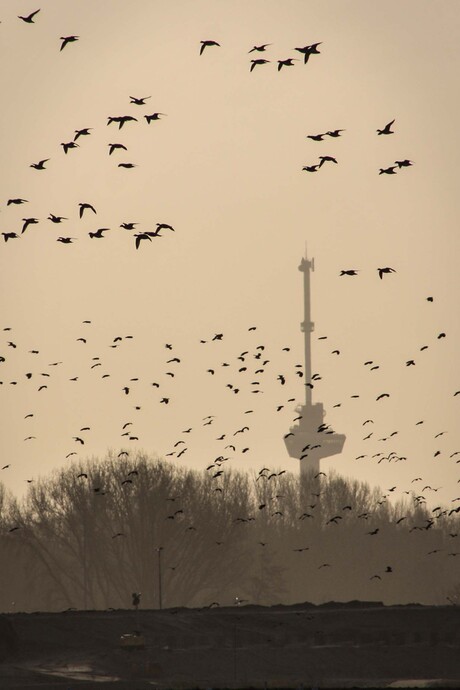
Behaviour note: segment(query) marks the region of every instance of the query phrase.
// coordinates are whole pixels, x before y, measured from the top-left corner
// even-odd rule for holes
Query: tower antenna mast
[[[300,422],[289,429],[289,433],[284,438],[286,447],[290,456],[299,459],[301,474],[312,473],[317,474],[320,470],[320,459],[341,453],[346,437],[333,431],[324,421],[325,414],[323,404],[319,402],[312,404],[312,366],[311,335],[314,331],[314,323],[311,318],[311,302],[310,279],[311,274],[314,270],[314,259],[309,259],[306,247],[305,254],[298,268],[304,274],[304,318],[301,324],[301,330],[304,334],[304,366],[305,404],[296,408],[300,415]]]

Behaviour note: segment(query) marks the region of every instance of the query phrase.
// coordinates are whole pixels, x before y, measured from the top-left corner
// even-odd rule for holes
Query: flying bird
[[[82,218],[85,210],[87,209],[93,211],[94,215],[95,214],[97,213],[95,207],[88,203],[79,203],[79,214],[80,218]]]
[[[320,50],[319,52],[318,47],[322,43],[320,42],[314,44],[307,46],[299,48],[295,48],[295,50],[303,54],[304,56],[304,64],[308,64],[307,63],[311,54],[320,54]]]
[[[350,276],[354,276],[358,275],[358,269],[344,269],[340,271],[340,276],[346,275]]]
[[[386,168],[380,168],[379,171],[379,175],[386,174],[391,175],[396,174],[396,166],[390,166]]]
[[[288,66],[294,66],[294,60],[297,60],[294,58],[287,58],[289,59],[282,60],[278,60],[278,71],[281,71],[282,68]]]
[[[394,269],[390,267],[386,267],[382,268],[377,268],[377,270],[379,274],[380,279],[383,279],[383,275],[386,274],[396,272],[395,269]]]
[[[78,145],[75,141],[71,141],[71,142],[64,143],[66,142],[61,143],[61,145],[63,148],[65,154],[67,154],[69,149],[73,149],[79,147],[79,143]]]
[[[319,169],[325,162],[332,162],[336,164],[338,163],[336,159],[337,158],[335,158],[331,156],[319,156],[320,161],[319,165]]]
[[[109,148],[109,155],[112,155],[114,151],[118,149],[122,149],[126,151],[128,150],[127,147],[122,144],[116,143],[110,143],[108,144]]]
[[[133,236],[137,239],[135,239],[135,243],[136,249],[138,249],[142,240],[147,240],[152,241],[151,236],[147,233],[138,233]]]
[[[391,130],[391,126],[394,124],[395,120],[394,118],[391,122],[387,123],[383,129],[378,129],[376,130],[378,135],[387,135],[392,134],[395,132]]]
[[[407,159],[403,159],[405,160],[396,160],[395,163],[400,169],[404,167],[409,167],[413,165],[413,162]]]
[[[39,163],[34,163],[29,166],[37,170],[45,170],[45,163],[49,161],[51,159],[43,159],[38,162]]]
[[[146,119],[148,125],[149,123],[153,121],[160,120],[161,118],[161,116],[165,116],[167,114],[156,112],[150,115],[144,115],[145,120]]]
[[[21,234],[25,232],[27,228],[30,224],[36,224],[40,221],[38,219],[34,218],[30,217],[32,218],[23,218],[22,220],[24,224],[23,225],[21,232]]]
[[[16,205],[20,205],[29,201],[21,198],[11,198],[13,199],[8,199],[7,204],[7,206],[12,205],[10,204]]]
[[[247,53],[251,53],[255,51],[260,52],[264,52],[266,48],[273,44],[260,44],[262,45],[255,46]]]
[[[145,105],[145,101],[150,98],[151,98],[151,96],[143,97],[139,98],[131,96],[130,97],[130,104],[141,105]]]
[[[79,36],[72,35],[64,37],[59,37],[62,42],[60,49],[61,52],[68,44],[76,41],[79,40]]]
[[[205,41],[200,41],[201,44],[200,49],[200,55],[202,55],[206,47],[217,46],[221,47],[219,43],[213,40],[203,40]]]
[[[89,136],[90,134],[90,130],[93,128],[83,128],[73,131],[75,132],[74,141],[75,141],[81,136]]]
[[[6,241],[7,243],[9,239],[15,239],[20,237],[14,232],[2,232],[1,234],[3,235],[5,243]]]
[[[133,121],[138,122],[137,118],[134,117],[129,115],[124,115],[126,116],[109,116],[108,119],[107,125],[109,125],[114,122],[118,124],[120,130],[127,122],[129,122]]]
[[[109,228],[100,228],[95,232],[89,232],[88,234],[90,238],[104,238],[104,236],[102,233],[109,230]]]
[[[264,59],[255,59],[251,60],[250,72],[252,72],[255,68],[257,65],[261,65],[269,63],[271,61]]]
[[[55,216],[54,214],[50,213],[50,214],[48,217],[48,219],[57,224],[62,222],[63,220],[67,220],[69,219],[65,217]]]
[[[18,18],[22,20],[26,23],[36,23],[34,22],[34,18],[40,11],[40,9],[37,9],[37,10],[26,16],[18,16]]]

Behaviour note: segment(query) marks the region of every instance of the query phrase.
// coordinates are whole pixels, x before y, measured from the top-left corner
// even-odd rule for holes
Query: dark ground
[[[133,610],[20,614],[4,616],[11,622],[17,637],[16,652],[7,651],[3,640],[3,660],[0,664],[0,690],[8,688],[31,688],[76,690],[81,687],[126,690],[144,690],[148,688],[219,688],[400,687],[460,687],[460,607],[392,606],[359,602],[346,604],[279,606],[268,608],[253,606],[194,610],[180,609],[139,611],[139,628],[145,638],[145,648],[128,650],[119,647],[120,635],[136,630],[136,617]]]

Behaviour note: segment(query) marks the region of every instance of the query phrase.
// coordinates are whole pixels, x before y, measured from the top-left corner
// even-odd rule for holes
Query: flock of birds
[[[156,230],[147,229],[133,233],[135,247],[138,249],[143,241],[152,242],[153,238],[163,237],[160,230],[175,230],[169,223],[157,223]],[[92,126],[75,129],[72,138],[60,144],[65,155],[79,147],[81,141],[91,135],[93,131]],[[1,233],[5,242],[21,238],[29,227],[40,222],[34,215],[29,215],[17,221],[22,223],[20,232],[12,229]],[[303,56],[303,65],[308,63],[311,56],[320,54],[319,46],[323,43],[317,42],[292,49]],[[317,163],[305,165],[301,170],[312,173],[317,172],[327,163],[338,164],[337,157],[329,155],[320,155]],[[138,119],[134,114],[107,116],[107,126],[115,123],[120,131],[127,123],[138,123]],[[399,170],[413,165],[413,161],[406,159],[400,159],[390,166],[379,169],[379,175],[383,174],[394,175]],[[336,139],[342,135],[345,129],[333,129],[323,133],[307,135],[307,139],[321,143],[325,137]],[[111,228],[107,227],[100,227],[87,232],[89,239],[104,239]],[[108,142],[108,156],[123,151],[129,151],[123,142]],[[30,164],[31,169],[42,172],[46,170],[51,158],[42,158]],[[146,106],[151,96],[130,96],[129,104],[138,107]],[[27,15],[18,15],[18,19],[27,24],[34,24],[41,9],[37,9]],[[216,40],[201,40],[199,54],[203,55],[207,49],[221,46]],[[278,71],[291,66],[300,58],[288,57],[290,58],[276,60]],[[80,39],[77,35],[61,36],[60,51]],[[160,112],[142,115],[148,125],[163,118],[167,114]],[[47,220],[59,226],[70,219],[66,216],[50,213]],[[377,130],[378,136],[394,134],[393,126],[396,119],[393,119],[382,128]],[[55,240],[66,245],[74,243],[78,238],[68,234],[61,234]],[[252,46],[248,53],[265,54],[271,43]],[[271,61],[264,58],[250,59],[250,72],[257,66],[264,65]],[[138,167],[136,163],[129,161],[117,162],[118,168],[128,170]],[[7,206],[24,204],[28,201],[21,197],[7,199]],[[135,230],[136,222],[129,221],[121,223],[120,227],[130,231]],[[84,209],[96,211],[91,203],[80,203],[80,220]]]
[[[414,162],[406,158],[394,161],[394,164],[387,167],[379,169],[379,175],[385,174],[390,175],[394,175],[399,170],[412,166]],[[333,156],[327,155],[323,155],[318,157],[319,163],[311,164],[303,166],[302,170],[311,173],[318,172],[325,163],[329,162],[334,164],[338,164],[337,159]],[[317,134],[308,134],[306,138],[316,142],[323,142],[325,137],[336,139],[341,136],[345,129],[336,129]],[[395,122],[394,118],[382,128],[376,130],[377,135],[390,135],[396,133],[391,129]]]
[[[221,362],[211,360],[204,374],[216,380],[229,394],[243,398],[245,407],[248,396],[259,396],[274,386],[279,386],[280,392],[296,381],[312,389],[324,378],[318,373],[312,374],[310,381],[305,381],[303,364],[291,362],[291,347],[282,348],[281,357],[285,358],[282,372],[273,370],[272,358],[264,344],[253,345],[235,354],[232,359]],[[36,392],[41,393],[49,388],[59,368],[64,368],[64,361],[50,362],[45,370],[42,365],[38,371],[32,361],[40,355],[40,350],[23,348],[12,336],[10,327],[4,327],[8,339],[3,343],[4,351],[0,356],[3,373],[0,385],[21,386],[27,385],[27,395],[31,396],[30,386],[36,381]],[[183,358],[175,353],[172,343],[167,342],[164,347],[169,356],[165,357],[164,370],[158,372],[156,380],[147,382],[134,375],[118,385],[119,395],[128,400],[130,409],[142,410],[145,398],[138,399],[140,385],[158,391],[157,403],[167,406],[174,403],[175,397],[173,387],[180,375],[180,370],[184,363]],[[245,423],[234,430],[220,429],[215,441],[224,448],[206,469],[215,471],[213,480],[223,475],[222,465],[236,456],[241,458],[250,451],[250,446],[244,440],[238,445],[236,436],[244,438],[251,428]],[[104,359],[99,356],[92,356],[89,360],[85,357],[87,373],[91,373],[93,384],[95,375],[103,382],[116,376],[117,371],[108,371]],[[189,450],[189,438],[194,426],[188,426],[164,456],[180,458]],[[19,378],[5,380],[11,362],[13,367],[16,356],[22,349],[22,355],[31,356],[30,368]],[[367,458],[391,462],[407,460],[405,456],[393,450],[389,452],[379,451],[370,456],[364,454],[357,456],[357,460]],[[128,419],[121,424],[120,437],[126,441],[139,442],[140,438],[132,420]],[[92,348],[91,321],[86,319],[82,325],[86,331],[75,339],[85,349]],[[116,351],[126,347],[133,335],[117,335],[104,346]],[[219,332],[199,340],[199,346],[213,346],[211,358],[218,352],[213,344],[222,342],[225,333]],[[83,447],[87,441],[85,434],[92,428],[86,425],[75,430],[71,440]],[[273,405],[273,412],[278,413],[295,405],[296,397],[286,397]],[[215,413],[202,419],[201,426],[210,427],[221,423]],[[364,361],[364,367],[371,372],[379,371],[380,365],[374,359]],[[391,430],[377,440],[386,443],[391,442],[400,430]],[[318,429],[318,434],[332,433],[331,426],[323,422]],[[252,407],[240,411],[242,420],[258,411]],[[81,379],[81,372],[67,377],[70,383],[75,386]],[[390,393],[384,390],[376,396],[375,402],[390,398]],[[411,356],[403,360],[406,367],[415,366],[415,358]],[[36,414],[28,410],[23,420],[32,420]],[[304,459],[314,447],[307,446],[302,449]],[[330,355],[341,356],[341,349],[334,347]],[[29,434],[24,437],[24,441],[36,440],[36,435]],[[67,459],[78,455],[74,449],[66,454]],[[270,472],[268,476],[262,473],[261,478],[271,479],[277,475]],[[437,335],[436,341],[446,338],[446,333],[442,332]],[[362,440],[367,441],[374,437],[372,430]],[[378,269],[380,276],[394,269]],[[341,408],[345,401],[334,403],[333,408]],[[362,425],[374,424],[374,419],[366,419]],[[450,453],[450,459],[460,455],[458,450]],[[420,346],[421,353],[429,348],[428,343]],[[294,424],[302,418],[298,414],[291,420]],[[437,458],[443,453],[437,448],[433,457]],[[349,400],[361,397],[358,393],[352,393]],[[418,420],[414,426],[422,426],[426,420]],[[258,329],[251,325],[247,331],[253,333]],[[419,495],[416,500],[425,501],[425,495]],[[446,432],[439,432],[433,438],[444,436]],[[318,340],[326,341],[328,336],[319,336]],[[455,390],[453,397],[460,396],[460,390]],[[285,438],[296,432],[291,430],[286,434]],[[425,299],[430,303],[434,302],[431,296]],[[117,389],[112,387],[112,394],[117,395]],[[1,469],[11,468],[10,463]],[[120,458],[128,452],[121,451]],[[135,395],[134,405],[130,402]],[[281,367],[278,360],[276,366]]]
[[[247,394],[258,399],[263,392],[266,380],[279,387],[280,399],[272,406],[275,414],[288,409],[297,402],[295,397],[281,396],[287,383],[293,381],[312,388],[323,378],[319,373],[313,374],[310,381],[305,381],[303,365],[286,360],[282,371],[274,370],[265,345],[250,343],[229,361],[211,361],[204,374],[219,381],[229,394],[246,400]],[[227,464],[235,457],[246,457],[252,450],[247,440],[252,428],[246,423],[227,429],[216,414],[210,414],[190,426],[186,424],[164,456],[179,459],[187,453],[197,425],[213,434],[219,428],[213,439],[218,449],[204,471],[210,475],[213,492],[224,493],[221,481]],[[176,355],[172,343],[165,343],[167,354],[157,380],[144,383],[157,394],[156,403],[174,410],[173,382],[180,377],[180,368],[183,358]],[[52,384],[57,371],[65,366],[63,360],[49,363],[44,371],[33,364],[18,378],[0,381],[0,385],[20,386],[36,384],[36,394],[45,392]],[[320,54],[321,41],[292,49],[302,56],[271,60],[261,57],[250,58],[249,69],[251,73],[269,64],[275,64],[279,73],[298,62],[309,63],[311,57]],[[256,481],[274,487],[273,497],[257,506],[260,514],[275,505],[270,517],[283,519],[283,495],[276,493],[278,478],[286,472],[264,467],[258,473]],[[131,233],[136,250],[142,244],[164,236],[164,232],[176,232],[171,223],[157,222],[156,228],[137,231],[137,222],[129,220],[119,223],[120,228]],[[130,114],[107,116],[107,127],[116,126],[119,133],[128,124],[139,123],[138,113],[147,106],[151,96],[130,96],[128,106],[133,106]],[[141,382],[139,377],[131,377],[113,389],[113,394],[129,401],[129,412],[142,410],[145,402],[137,397]],[[115,372],[107,371],[104,357],[92,356],[84,372],[78,371],[68,378],[69,383],[76,386],[83,375],[99,376],[101,382],[114,377]],[[453,499],[450,507],[438,506],[432,510],[433,517],[412,527],[410,531],[426,531],[435,526],[435,520],[460,513],[459,496]],[[5,243],[20,238],[43,220],[28,214],[16,220],[18,229],[2,232]],[[75,447],[84,448],[88,443],[92,425],[77,426],[67,442],[74,443],[65,456],[67,460],[78,457]],[[64,156],[71,155],[93,132],[92,126],[74,129],[73,136],[60,144]],[[5,374],[12,358],[6,350],[21,350],[24,355],[39,356],[39,350],[24,347],[11,338],[0,344],[6,349],[0,356],[0,364]],[[128,418],[123,420],[118,431],[123,442],[137,443],[141,441],[135,422]],[[396,462],[407,460],[404,455],[393,450],[359,455],[356,459]],[[315,519],[315,507],[320,504],[321,478],[325,473],[320,471],[316,476],[319,487],[312,495],[312,501],[297,519],[303,521]],[[401,492],[413,496],[414,505],[425,505],[427,491],[437,492],[441,488],[425,483],[420,493],[400,487]],[[338,128],[306,136],[311,142],[336,141],[346,130]],[[315,173],[329,164],[338,165],[337,157],[322,154],[315,163],[303,166],[302,171]],[[415,164],[410,159],[400,158],[388,166],[379,169],[379,175],[392,175]],[[80,222],[98,215],[93,203],[85,201],[78,204],[75,214]],[[346,504],[341,513],[324,517],[324,526],[337,526],[354,507]],[[107,155],[115,158],[129,149],[121,140],[107,143]],[[82,322],[87,330],[76,339],[83,347],[91,347],[91,321]],[[116,335],[107,346],[117,350],[133,339],[133,335]],[[103,240],[112,229],[108,227],[99,227],[86,232],[89,239]],[[39,174],[46,174],[47,166],[52,159],[48,156],[31,163],[30,167]],[[216,40],[201,40],[199,47],[200,57],[221,45]],[[149,111],[141,116],[147,126],[167,116],[164,112]],[[71,217],[50,213],[46,220],[54,226],[64,227]],[[166,515],[165,520],[180,523],[184,520],[184,509],[179,507]],[[60,36],[60,52],[81,39],[76,35]],[[385,137],[394,134],[395,118],[376,131],[377,135]],[[6,207],[20,208],[29,203],[27,199],[17,196],[6,200]],[[133,468],[120,483],[128,490],[135,483],[138,472]],[[200,340],[200,345],[218,343],[224,339],[224,333],[216,333]],[[253,45],[247,54],[268,55],[267,50],[272,44]],[[34,24],[41,9],[17,18],[25,24]],[[397,272],[393,267],[383,266],[376,269],[380,279]],[[234,516],[234,524],[250,524],[256,520],[256,516]],[[62,244],[71,244],[79,239],[69,234],[60,234],[56,240]],[[378,439],[379,443],[389,443],[401,430],[392,430]],[[340,276],[357,277],[360,269],[346,268],[340,271]],[[35,419],[36,411],[26,410],[23,423],[30,425]],[[240,411],[242,421],[255,412],[256,404]],[[381,365],[370,359],[363,364],[370,371],[378,371]],[[392,485],[381,498],[380,504],[385,503],[398,487]],[[127,170],[137,167],[132,161],[117,162],[119,168]],[[410,355],[404,360],[406,368],[416,366],[415,356]],[[329,425],[323,423],[318,429],[318,434],[333,433]],[[92,486],[95,495],[104,496],[106,492],[103,486]],[[375,402],[389,398],[391,394],[384,390],[377,395]],[[38,440],[36,435],[26,432],[24,443]],[[379,534],[380,528],[376,527],[363,533],[373,537]],[[129,456],[131,451],[124,449],[117,455],[120,459]],[[361,441],[374,441],[374,432],[369,432]],[[79,472],[77,478],[87,482],[88,472]],[[300,554],[310,549],[304,545],[292,550]],[[372,517],[370,513],[363,513],[356,516],[365,521]],[[10,462],[1,467],[2,471],[11,470],[15,464]],[[302,450],[302,460],[313,447],[307,445]],[[460,450],[453,450],[448,459],[460,456]],[[330,354],[341,356],[341,349],[335,347]],[[317,569],[330,568],[332,563],[321,563]],[[410,484],[423,482],[423,477],[415,477]],[[373,419],[365,419],[362,426],[375,423]],[[125,537],[124,532],[116,532],[112,538]],[[282,351],[287,358],[291,347],[284,347]],[[437,458],[444,453],[437,448],[433,457]],[[445,339],[446,333],[437,334],[437,340]],[[374,574],[370,579],[381,580],[381,574]],[[181,497],[169,497],[167,501],[173,503]],[[184,528],[191,532],[196,529],[192,524]],[[385,573],[393,572],[392,566],[386,566]],[[448,556],[458,556],[460,552],[451,551]],[[414,425],[421,426],[426,420],[418,420]],[[256,326],[250,326],[248,332],[257,331]],[[421,353],[429,347],[425,344],[420,347]],[[435,434],[434,439],[444,435],[443,431]],[[400,524],[406,519],[403,515],[396,523]],[[428,555],[441,552],[437,549],[430,551]],[[335,408],[342,407],[343,401],[335,404]],[[349,399],[360,398],[355,392]],[[291,422],[299,421],[302,417],[298,415]],[[3,332],[11,332],[11,327],[5,327]],[[14,532],[20,528],[15,526],[8,531]],[[427,302],[433,302],[433,297],[426,297]],[[455,531],[449,537],[459,537]],[[264,548],[268,542],[258,542]],[[452,394],[460,396],[459,389]],[[286,437],[296,432],[288,431]]]
[[[259,411],[256,403],[248,407],[246,400],[277,387],[280,396],[272,413],[291,410],[297,399],[282,393],[289,384],[298,389],[299,384],[315,386],[323,379],[317,372],[306,383],[302,364],[293,362],[290,346],[286,346],[275,352],[255,339],[258,328],[253,325],[248,328],[245,348],[222,361],[222,342],[226,339],[223,332],[212,333],[200,339],[196,346],[209,348],[209,367],[201,372],[230,394],[241,399],[239,413],[242,423],[229,427],[217,412],[191,421],[191,426],[184,425],[163,457],[179,460],[192,447],[194,434],[207,433],[207,442],[212,458],[204,470],[210,481],[210,490],[224,496],[226,467],[235,458],[245,458],[251,451],[251,424],[245,420]],[[86,320],[81,323],[84,333],[75,339],[85,351],[84,368],[68,378],[68,367],[77,365],[63,360],[50,362],[46,367],[34,365],[40,354],[46,362],[46,355],[36,348],[29,349],[15,339],[12,327],[5,327],[4,352],[0,359],[4,375],[15,365],[15,356],[21,349],[31,356],[30,366],[19,378],[9,381],[3,377],[0,386],[28,386],[27,400],[32,404],[34,396],[30,388],[35,383],[37,395],[50,388],[60,369],[64,370],[70,385],[74,386],[90,375],[93,391],[96,376],[101,383],[116,377],[117,370],[109,372],[104,357],[92,355],[96,339],[92,331],[92,320]],[[134,416],[146,405],[151,413],[152,403],[167,406],[174,415],[174,384],[188,359],[177,353],[173,342],[163,344],[164,355],[155,380],[142,381],[140,377],[130,377],[113,385],[110,394],[126,401],[126,417],[120,424],[118,434],[123,443],[137,444],[141,441]],[[433,487],[420,476],[414,477],[408,487],[392,485],[382,494],[373,511],[360,512],[351,504],[344,505],[340,511],[329,515],[317,512],[322,506],[321,496],[324,491],[322,479],[327,473],[319,471],[314,478],[315,482],[311,487],[311,499],[296,519],[306,525],[319,519],[323,528],[334,529],[344,523],[347,516],[352,514],[363,523],[363,537],[377,538],[385,532],[385,526],[379,525],[378,511],[398,490],[412,499],[414,507],[426,505],[428,492],[437,493],[441,487]],[[234,515],[231,521],[235,528],[253,525],[264,514],[272,520],[284,520],[287,515],[281,478],[287,472],[264,465],[257,473],[256,484],[261,484],[260,495],[262,499],[255,515]],[[410,533],[425,533],[436,528],[436,521],[460,514],[460,495],[452,499],[450,506],[438,505],[431,510],[431,515],[405,527],[406,514],[394,519],[394,524]],[[165,523],[171,523],[191,536],[199,529],[190,521],[182,501],[184,496],[167,496],[163,510]],[[92,423],[77,427],[67,441],[83,451],[91,441]],[[91,470],[81,471],[79,462],[75,467],[76,479],[88,484],[88,490],[102,499],[110,491],[101,483],[91,484]],[[139,470],[131,459],[125,477],[119,482],[124,491],[131,491],[141,478]],[[129,354],[129,343],[135,336],[117,334],[103,347]],[[408,459],[394,451],[381,451],[371,455],[361,455],[356,459],[396,462]],[[428,548],[426,557],[446,557],[450,561],[460,553],[454,548]],[[383,571],[365,575],[370,581],[383,581],[395,568],[394,562]],[[316,552],[312,545],[302,544],[290,549],[294,554],[314,556]],[[24,429],[37,422],[35,411],[31,406],[24,416]],[[120,525],[120,529],[112,535],[112,540],[130,538],[127,526]],[[384,445],[394,441],[400,430],[393,430],[377,440]],[[136,454],[126,447],[117,454],[120,461]],[[314,566],[319,570],[334,568],[332,559]],[[331,427],[324,422],[318,429],[318,435],[331,433]],[[68,449],[65,460],[78,459],[78,450]],[[380,368],[372,359],[363,363],[371,372]],[[28,432],[22,440],[29,443],[37,440],[38,436]],[[363,428],[378,423],[377,417],[362,421]],[[460,449],[451,453],[449,457],[460,464]],[[1,472],[14,470],[14,461],[1,467]],[[444,430],[432,435],[435,442],[448,433]],[[263,551],[269,546],[270,540],[256,542]],[[449,539],[457,540],[459,531],[450,529]],[[146,401],[145,393],[149,388],[156,394]],[[15,524],[8,531],[15,534],[22,528]],[[368,442],[374,436],[371,432],[361,440]],[[385,391],[375,401],[390,397]],[[220,539],[214,543],[219,548],[226,544]],[[418,420],[414,426],[422,427],[426,420]],[[341,355],[341,350],[335,348],[330,355]],[[320,336],[318,340],[327,341],[327,336]],[[350,400],[360,396],[352,393]],[[302,417],[298,415],[291,422],[297,421]],[[439,449],[433,457],[442,455]],[[33,477],[26,480],[29,484],[34,481]],[[314,447],[303,448],[306,453]],[[453,395],[460,396],[460,389]]]
[[[165,230],[174,232],[175,228],[170,224],[157,222],[155,230],[145,230],[141,232],[134,232],[135,246],[137,250],[143,240],[147,240],[151,242],[153,238],[159,238],[164,236],[160,233]],[[40,222],[38,218],[31,216],[21,218],[22,227],[20,235],[13,231],[1,233],[5,242],[15,239],[19,239],[31,225],[36,225]],[[104,233],[108,232],[112,229],[108,227],[103,227],[87,233],[90,239],[105,239]],[[83,202],[79,204],[79,218],[82,219],[85,210],[89,210],[94,214],[98,214],[95,208],[91,203]],[[68,217],[61,216],[50,213],[47,218],[53,225],[59,225],[68,220]],[[57,237],[57,241],[63,244],[72,244],[77,238],[66,235],[61,235]],[[7,200],[6,206],[15,205],[21,205],[28,202],[22,198],[12,198]],[[129,231],[135,230],[136,222],[129,221],[121,223],[119,227]]]

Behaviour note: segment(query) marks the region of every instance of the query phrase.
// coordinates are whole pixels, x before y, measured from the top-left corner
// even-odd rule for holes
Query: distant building
[[[312,378],[311,355],[311,334],[314,330],[314,324],[311,320],[310,289],[310,271],[314,271],[314,259],[309,260],[306,254],[300,264],[299,269],[304,275],[304,319],[301,325],[301,329],[304,334],[305,360],[304,376],[305,392],[305,404],[296,408],[301,418],[298,423],[290,428],[289,433],[284,437],[286,447],[290,456],[300,460],[300,474],[312,473],[317,474],[320,470],[320,460],[342,452],[346,436],[335,432],[324,422],[325,413],[323,403],[312,403]]]

